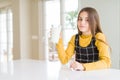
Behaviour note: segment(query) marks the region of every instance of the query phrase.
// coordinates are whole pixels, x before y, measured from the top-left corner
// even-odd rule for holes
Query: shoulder
[[[75,34],[73,35],[72,35],[71,39],[75,39],[76,36],[79,36],[79,34]]]
[[[76,34],[72,35],[72,36],[70,40],[70,42],[74,43],[76,36],[77,35],[79,34]]]
[[[96,34],[95,37],[100,40],[106,41],[106,37],[102,32],[101,34],[100,32]]]
[[[75,35],[72,35],[71,40],[74,41],[77,34],[73,34]]]

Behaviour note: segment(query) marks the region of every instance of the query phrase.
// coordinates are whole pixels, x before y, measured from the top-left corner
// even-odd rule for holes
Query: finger
[[[72,62],[70,65],[70,68],[73,68],[74,64]]]
[[[71,68],[75,69],[76,67],[76,65],[74,61],[72,64],[71,62]]]

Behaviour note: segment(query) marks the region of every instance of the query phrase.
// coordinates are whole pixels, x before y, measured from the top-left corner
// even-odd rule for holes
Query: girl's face
[[[87,35],[92,33],[91,32],[89,25],[88,14],[88,13],[84,11],[80,13],[77,24],[78,26],[78,28],[82,33],[83,34]]]

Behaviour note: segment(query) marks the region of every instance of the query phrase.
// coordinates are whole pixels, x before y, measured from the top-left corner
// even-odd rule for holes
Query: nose
[[[85,24],[86,23],[84,19],[83,21],[82,19],[81,24]]]

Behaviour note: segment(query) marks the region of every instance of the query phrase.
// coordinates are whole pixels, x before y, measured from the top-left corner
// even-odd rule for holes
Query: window
[[[46,22],[45,26],[46,24],[46,29],[45,29],[47,36],[46,34],[47,41],[48,39],[48,45],[47,43],[46,47],[47,45],[49,50],[48,51],[49,55],[48,53],[49,57],[49,60],[57,60],[58,59],[57,56],[55,45],[56,44],[51,43],[50,38],[50,30],[52,26],[56,26],[60,25],[60,1],[58,0],[48,0],[50,1],[46,1],[45,4],[45,24]]]
[[[67,46],[69,39],[70,41],[71,36],[77,32],[77,28],[76,26],[77,22],[77,18],[78,4],[78,0],[74,1],[75,0],[47,0],[49,1],[45,1],[45,21],[46,29],[45,29],[47,36],[46,34],[46,38],[48,38],[48,44],[45,46],[48,46],[49,52],[48,51],[49,55],[49,60],[57,60],[58,58],[57,59],[57,54],[55,46],[55,44],[51,43],[49,37],[50,37],[49,32],[50,32],[50,28],[53,26],[57,26],[61,24],[63,24],[62,27],[63,36],[64,44],[65,48]]]
[[[12,13],[11,9],[7,8],[2,8],[4,9],[0,9],[0,58],[1,60],[0,61],[4,61],[5,60],[6,61],[12,59],[12,54],[13,40],[13,36],[12,21]]]
[[[63,30],[64,30],[63,33],[64,43],[65,47],[67,47],[68,41],[71,39],[72,35],[76,33],[77,31],[77,21],[78,7],[78,0],[74,1],[75,0],[65,0],[64,6],[65,4],[64,15],[64,19],[65,23],[63,24],[65,24]]]

